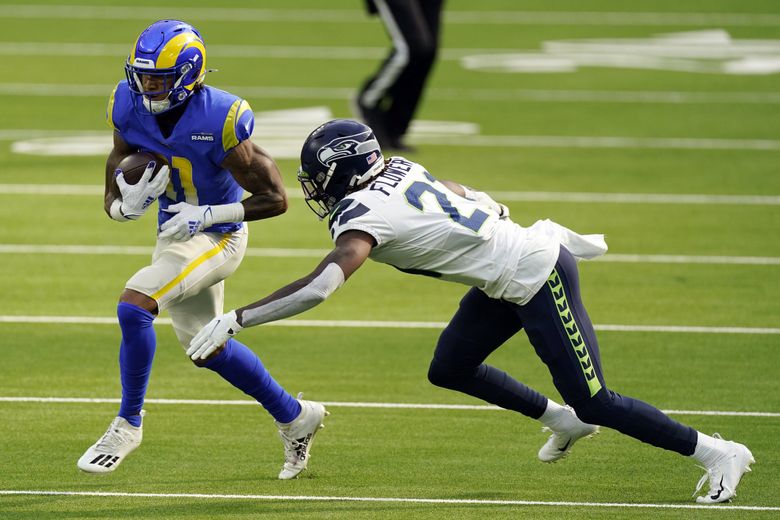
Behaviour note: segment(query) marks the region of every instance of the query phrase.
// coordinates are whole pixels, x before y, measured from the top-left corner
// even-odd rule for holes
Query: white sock
[[[710,436],[697,431],[698,438],[695,450],[691,457],[692,457],[707,467],[711,466],[722,454],[722,441]]]
[[[571,413],[563,406],[549,399],[548,398],[547,406],[544,413],[542,415],[538,420],[547,427],[553,430],[559,429],[560,424],[563,422],[571,419]]]

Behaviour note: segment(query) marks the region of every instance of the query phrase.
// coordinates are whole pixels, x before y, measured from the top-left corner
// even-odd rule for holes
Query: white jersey
[[[579,235],[548,220],[540,221],[526,229],[507,219],[502,219],[490,208],[457,195],[432,176],[420,165],[399,157],[391,157],[386,170],[366,187],[346,196],[331,213],[329,225],[334,242],[344,231],[357,230],[370,234],[377,242],[370,255],[373,260],[391,265],[405,272],[427,275],[479,288],[492,298],[501,298],[522,305],[532,298],[546,281],[556,263],[561,243],[577,257],[591,258],[607,251],[602,235]]]

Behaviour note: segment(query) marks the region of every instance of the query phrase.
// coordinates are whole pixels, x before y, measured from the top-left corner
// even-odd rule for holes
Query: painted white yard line
[[[609,253],[594,260],[601,262],[626,263],[712,264],[717,265],[780,265],[780,257],[728,256],[668,255],[627,254]],[[52,254],[75,255],[118,255],[151,256],[154,247],[148,246],[91,245],[35,244],[0,244],[0,254]],[[301,258],[320,258],[329,253],[330,249],[284,248],[248,248],[245,256],[254,257]]]
[[[671,13],[667,12],[523,11],[465,11],[447,9],[443,15],[445,24],[488,25],[572,25],[621,26],[628,25],[651,26],[755,26],[772,27],[780,25],[780,15],[772,13],[690,12]],[[294,10],[220,7],[216,8],[176,7],[177,16],[187,20],[208,20],[212,22],[289,22],[300,23],[305,22],[351,24],[357,22],[364,23],[372,21],[365,11],[353,9],[300,9]],[[121,6],[50,5],[31,5],[12,4],[0,6],[0,18],[127,20],[145,20],[163,18],[171,14],[168,8]]]
[[[404,409],[443,410],[505,411],[502,407],[491,405],[473,405],[451,404],[421,403],[356,402],[322,401],[325,406],[336,408]],[[0,396],[0,402],[34,403],[71,404],[118,404],[122,400],[117,398],[48,397],[23,396]],[[172,405],[215,406],[257,406],[257,401],[247,399],[239,400],[171,399],[161,399],[149,398],[144,401],[148,404]],[[665,414],[676,415],[718,416],[755,417],[775,418],[780,417],[780,413],[772,412],[728,411],[706,410],[662,410]]]
[[[455,138],[451,135],[443,135],[418,133],[413,138],[414,144],[422,144],[460,148],[469,147],[482,148],[486,147],[501,148],[566,148],[589,149],[646,149],[669,150],[719,150],[780,151],[780,140],[766,139],[693,138],[685,138],[605,136],[544,136],[522,135],[472,135],[465,138]],[[57,132],[48,130],[20,130],[6,129],[0,131],[0,140],[15,140],[58,136]],[[85,131],[60,131],[59,135],[71,140],[78,137],[95,137],[102,138],[106,135]]]
[[[144,246],[130,246],[108,245],[97,246],[83,245],[36,245],[14,244],[0,244],[0,254],[54,254],[87,255],[118,255],[125,256],[129,255],[146,256],[151,256],[154,247]],[[330,249],[280,248],[248,248],[245,256],[258,257],[305,258],[320,258],[329,253]]]
[[[780,257],[762,257],[740,256],[705,256],[683,255],[655,255],[623,254],[609,253],[593,260],[603,262],[628,263],[657,263],[690,264],[757,265],[780,265]]]
[[[605,91],[581,90],[471,89],[435,88],[429,90],[429,97],[439,100],[458,100],[553,102],[635,103],[648,104],[780,104],[780,94],[772,92],[703,92],[681,91]],[[0,83],[0,95],[9,96],[106,97],[115,84],[17,83]],[[218,86],[223,89],[247,97],[279,99],[351,99],[356,89],[350,88],[296,87],[273,87],[238,85]]]
[[[699,509],[704,510],[716,508],[719,513],[730,510],[739,511],[780,511],[780,507],[768,506],[719,505],[715,506],[688,504],[615,503],[560,501],[496,500],[486,499],[457,499],[435,498],[391,497],[325,496],[305,495],[277,495],[231,494],[169,493],[111,492],[85,491],[38,490],[0,490],[0,495],[55,496],[143,498],[169,498],[266,501],[348,502],[434,504],[432,505],[517,506],[565,507],[592,508],[611,508],[692,510]]]
[[[681,204],[685,205],[698,204],[729,205],[780,205],[780,196],[764,195],[728,195],[706,194],[665,194],[643,193],[608,193],[586,192],[564,192],[498,191],[486,190],[495,198],[502,201],[544,202],[614,203],[625,204]],[[0,185],[0,192],[2,192],[2,185]]]
[[[681,204],[685,205],[696,204],[727,205],[762,205],[775,206],[780,205],[780,196],[768,195],[727,195],[705,194],[676,194],[572,192],[502,191],[484,189],[495,198],[504,202],[566,202],[589,203],[650,204]],[[43,184],[0,184],[0,195],[55,195],[90,196],[103,195],[103,185]],[[302,198],[301,190],[297,187],[287,187],[287,195],[291,198]],[[0,139],[2,139],[2,131],[0,131]]]
[[[713,327],[701,326],[600,324],[594,326],[595,330],[603,331],[626,332],[687,333],[722,334],[772,335],[780,334],[780,328],[756,327],[731,327],[727,326]],[[271,326],[286,327],[357,328],[424,329],[443,329],[448,322],[420,321],[325,320],[287,319],[264,324],[264,327]],[[78,316],[12,315],[0,315],[0,323],[7,323],[70,324],[118,325],[117,317]],[[156,318],[156,324],[171,324],[170,318]]]
[[[619,149],[664,149],[687,150],[739,150],[772,151],[780,150],[780,140],[764,139],[687,138],[656,138],[612,136],[547,136],[477,135],[462,139],[453,140],[451,136],[420,135],[415,137],[414,144],[466,147],[525,148],[552,148]]]

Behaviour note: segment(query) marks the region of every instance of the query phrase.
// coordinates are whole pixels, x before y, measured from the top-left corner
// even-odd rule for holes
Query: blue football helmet
[[[301,162],[297,177],[302,186],[307,204],[321,219],[330,213],[339,201],[351,192],[361,187],[369,180],[383,171],[385,165],[380,146],[371,128],[357,121],[346,119],[338,119],[327,122],[316,129],[307,137],[301,152]]]
[[[147,110],[154,114],[160,114],[184,103],[198,85],[202,83],[206,73],[206,52],[204,43],[198,31],[187,23],[176,20],[160,20],[151,25],[141,33],[126,61],[125,70],[129,89],[135,94],[143,97],[143,103]],[[166,96],[162,99],[154,100],[162,95]]]

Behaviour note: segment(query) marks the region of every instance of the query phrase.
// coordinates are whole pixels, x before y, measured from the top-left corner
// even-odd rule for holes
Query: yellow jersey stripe
[[[157,300],[175,286],[179,283],[195,269],[208,260],[220,253],[226,246],[230,239],[230,234],[225,234],[223,237],[215,247],[204,253],[193,261],[177,276],[152,295],[151,296],[152,299]]]
[[[117,130],[113,122],[113,111],[115,100],[115,95],[118,85],[112,91],[109,100],[107,108],[106,117],[106,121],[108,125],[112,127],[112,129]]]
[[[238,144],[238,139],[236,135],[235,125],[243,113],[250,109],[249,104],[244,100],[238,99],[232,105],[225,120],[223,128],[222,141],[224,151],[230,150]]]

